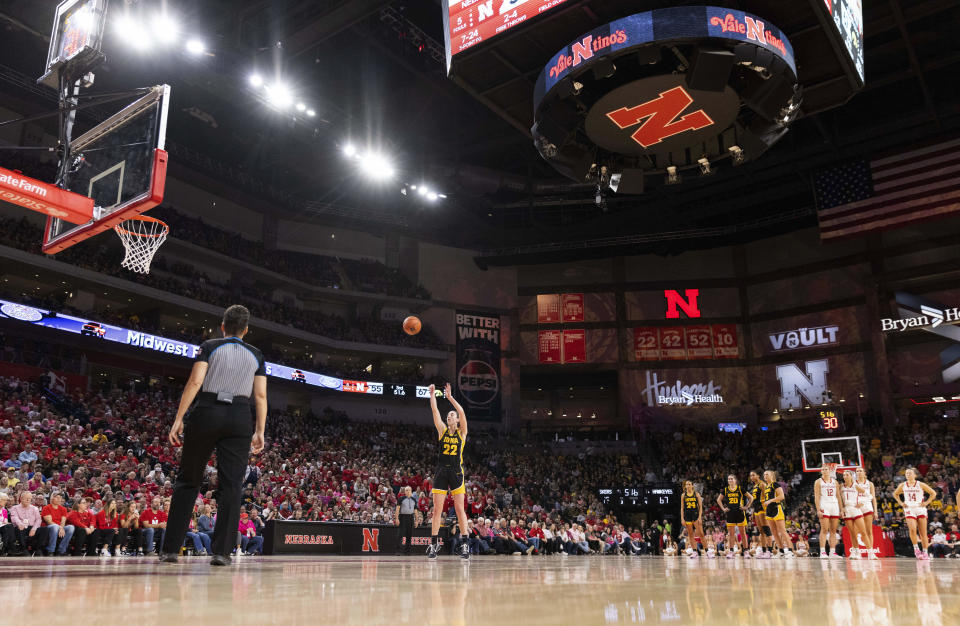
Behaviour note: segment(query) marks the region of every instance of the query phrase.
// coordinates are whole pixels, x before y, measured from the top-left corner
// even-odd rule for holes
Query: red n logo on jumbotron
[[[373,528],[362,528],[363,536],[362,552],[379,552],[378,537],[379,539],[379,529]]]
[[[665,290],[664,295],[667,301],[666,319],[679,319],[679,314],[678,307],[684,311],[689,318],[697,318],[701,317],[701,313],[698,307],[698,302],[699,289],[685,289],[683,298],[676,290]]]
[[[622,107],[605,115],[622,129],[641,124],[630,137],[645,148],[660,142],[665,138],[688,131],[702,129],[715,123],[701,108],[677,119],[689,105],[693,103],[693,99],[681,85],[659,94],[657,98],[633,107]]]

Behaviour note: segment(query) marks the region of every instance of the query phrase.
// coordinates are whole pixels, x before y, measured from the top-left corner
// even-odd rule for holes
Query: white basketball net
[[[138,216],[122,222],[114,227],[124,246],[126,253],[121,266],[134,272],[149,274],[150,264],[155,253],[164,242],[169,232],[169,227],[162,221],[146,216]]]

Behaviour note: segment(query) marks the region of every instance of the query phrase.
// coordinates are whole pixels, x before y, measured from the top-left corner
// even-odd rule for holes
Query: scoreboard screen
[[[446,6],[444,21],[448,70],[453,56],[502,33],[559,5],[563,4],[569,0],[445,0]]]
[[[627,509],[640,508],[669,508],[680,505],[677,496],[677,491],[674,486],[667,484],[649,484],[645,485],[635,485],[616,488],[602,488],[598,490],[601,502],[606,506],[618,507]]]
[[[817,410],[817,416],[819,428],[826,432],[842,432],[844,429],[843,412],[841,407],[825,407]]]
[[[342,387],[342,391],[352,393],[357,393],[382,395],[384,390],[384,384],[379,382],[371,382],[347,380],[343,380]]]
[[[400,398],[430,398],[429,388],[426,386],[422,386],[403,384],[390,384],[386,391],[387,395]]]
[[[821,6],[826,10],[851,62],[855,69],[862,85],[864,80],[863,13],[861,0],[822,0]]]

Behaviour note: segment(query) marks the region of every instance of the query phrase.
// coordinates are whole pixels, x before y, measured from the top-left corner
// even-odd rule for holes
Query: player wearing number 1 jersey
[[[448,493],[452,495],[461,534],[460,552],[463,559],[469,559],[469,542],[467,534],[468,525],[464,505],[466,491],[462,463],[462,456],[467,434],[467,420],[462,407],[453,396],[451,386],[447,382],[444,391],[454,410],[447,413],[445,425],[441,418],[437,404],[434,384],[429,386],[430,402],[434,423],[438,433],[439,455],[432,493],[434,504],[432,523],[431,543],[427,552],[428,558],[436,559],[439,551],[438,536],[443,510],[444,502]]]

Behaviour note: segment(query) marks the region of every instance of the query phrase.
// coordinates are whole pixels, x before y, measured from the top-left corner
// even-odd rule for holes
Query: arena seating
[[[288,303],[274,301],[272,289],[219,283],[193,266],[182,262],[167,264],[162,256],[154,261],[151,275],[136,275],[136,281],[141,284],[217,306],[241,303],[257,317],[334,339],[359,342],[420,348],[440,348],[443,344],[428,327],[413,337],[397,331],[397,323],[381,320],[379,307],[370,315],[351,320],[317,311],[307,311]],[[182,234],[199,245],[228,254],[242,246],[247,261],[321,287],[345,288],[399,296],[429,298],[428,292],[414,286],[399,272],[376,262],[340,260],[325,256],[281,251],[267,254],[262,245],[207,226],[200,220],[176,215],[177,224],[186,224]],[[97,246],[95,255],[82,244],[59,254],[58,259],[99,273],[127,278],[134,276],[119,266],[123,251],[118,247]],[[0,244],[40,254],[41,229],[25,219],[0,218]],[[129,319],[117,318],[117,314],[108,310],[99,309],[92,311],[75,311],[79,314],[96,315],[100,320],[129,326]],[[53,300],[41,305],[56,310],[66,310],[65,295],[59,292]],[[169,329],[152,328],[143,321],[137,329],[170,336]],[[22,294],[0,290],[0,295],[22,301]],[[351,284],[341,285],[339,268],[343,269]],[[172,220],[171,208],[161,214]]]
[[[657,521],[640,524],[620,534],[617,517],[601,506],[597,490],[602,486],[691,478],[704,493],[707,532],[721,532],[719,509],[712,504],[727,473],[735,472],[745,480],[748,470],[762,467],[778,469],[786,487],[791,532],[809,539],[817,524],[809,503],[796,501],[802,479],[797,473],[797,428],[783,426],[740,434],[690,430],[639,434],[664,462],[621,453],[557,453],[555,442],[543,436],[503,435],[474,428],[464,458],[470,519],[499,522],[516,530],[493,531],[485,523],[480,528],[490,541],[475,546],[479,551],[559,553],[661,553],[663,536],[680,532]],[[69,502],[84,497],[96,503],[107,496],[145,501],[171,495],[179,451],[165,442],[178,393],[92,392],[59,399],[33,382],[0,377],[0,490],[9,493],[8,506],[15,504],[20,491],[31,490],[39,506],[54,492],[64,492]],[[343,414],[328,410],[321,415],[294,415],[273,411],[268,419],[267,450],[255,460],[244,496],[246,505],[266,518],[349,521],[392,524],[397,490],[409,484],[419,498],[419,518],[428,518],[430,478],[435,452],[433,427],[351,421]],[[868,442],[869,473],[878,489],[878,501],[887,502],[906,465],[914,465],[941,496],[931,507],[931,529],[956,523],[955,493],[960,485],[960,441],[942,429],[918,427],[879,433]],[[544,529],[553,525],[561,539],[532,542],[524,538],[534,520]],[[893,533],[903,526],[902,513],[893,506],[879,521]],[[215,477],[201,492],[206,501],[215,503]],[[683,450],[683,466],[673,462]],[[452,514],[452,502],[448,499],[445,513]]]

